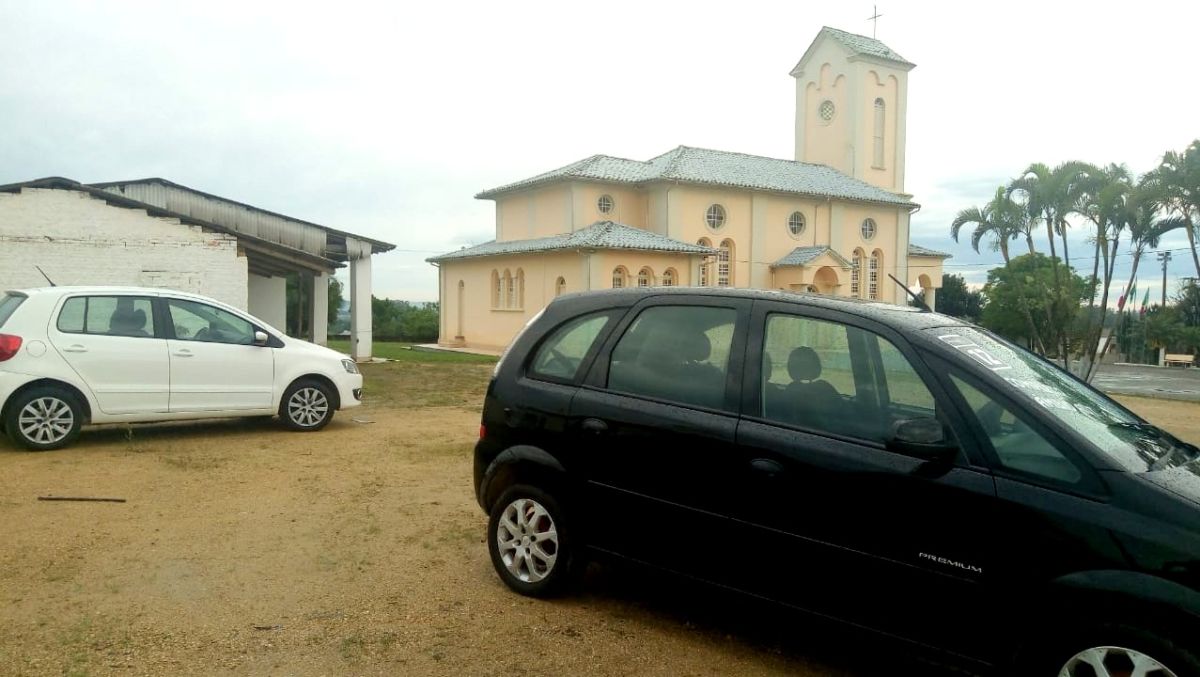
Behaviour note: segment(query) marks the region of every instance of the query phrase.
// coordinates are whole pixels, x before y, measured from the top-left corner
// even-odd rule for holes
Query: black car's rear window
[[[17,294],[10,292],[0,298],[0,327],[2,327],[8,319],[15,312],[17,308],[27,297],[22,294]]]

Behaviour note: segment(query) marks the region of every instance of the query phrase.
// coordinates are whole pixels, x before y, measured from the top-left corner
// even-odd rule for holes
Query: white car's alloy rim
[[[501,558],[508,571],[517,579],[527,583],[538,582],[550,574],[555,564],[558,552],[558,537],[554,521],[544,506],[532,499],[522,498],[513,501],[505,509],[500,518],[495,535]]]
[[[1059,677],[1116,677],[1120,676],[1139,677],[1176,677],[1174,673],[1158,661],[1148,655],[1132,649],[1110,646],[1090,648],[1080,652],[1067,661],[1058,673]]]
[[[319,389],[312,387],[306,387],[298,390],[289,398],[288,407],[289,417],[295,424],[305,427],[312,427],[320,423],[328,413],[329,407],[327,398]]]
[[[73,428],[75,419],[70,406],[61,399],[47,396],[35,399],[27,404],[18,415],[18,428],[25,438],[37,444],[55,444],[66,438]]]

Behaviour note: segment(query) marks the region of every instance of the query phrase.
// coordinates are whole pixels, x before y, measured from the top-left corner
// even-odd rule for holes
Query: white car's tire
[[[294,382],[285,392],[280,404],[279,416],[286,427],[290,430],[308,432],[320,430],[330,422],[336,408],[336,396],[328,385],[318,380],[306,378]]]

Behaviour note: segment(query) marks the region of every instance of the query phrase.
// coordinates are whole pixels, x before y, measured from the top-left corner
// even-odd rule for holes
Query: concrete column
[[[324,346],[328,344],[328,290],[330,275],[323,273],[312,276],[312,291],[310,307],[311,311],[312,343]]]
[[[768,284],[768,264],[765,260],[767,218],[767,201],[765,197],[755,193],[752,197],[751,220],[751,231],[750,254],[748,258],[750,269],[749,286],[753,288],[766,288]]]
[[[359,242],[351,238],[347,238],[347,248],[350,258],[351,356],[356,361],[370,361],[372,354],[371,263],[369,244]]]
[[[937,289],[929,286],[924,292],[926,305],[932,310],[936,310],[936,293]]]

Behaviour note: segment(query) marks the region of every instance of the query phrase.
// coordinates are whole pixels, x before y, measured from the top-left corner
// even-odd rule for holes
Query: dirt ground
[[[484,540],[485,518],[472,497],[470,460],[488,364],[393,364],[367,366],[368,406],[340,414],[325,431],[315,434],[286,433],[270,420],[95,428],[70,449],[34,454],[0,443],[0,675],[203,674],[386,675],[626,675],[832,675],[873,674],[896,666],[879,648],[780,616],[751,603],[694,595],[688,588],[649,579],[641,572],[593,566],[577,594],[553,602],[529,600],[508,592],[491,569]],[[1123,401],[1193,442],[1200,442],[1200,405],[1129,398]],[[121,497],[126,503],[42,502],[43,495]]]

